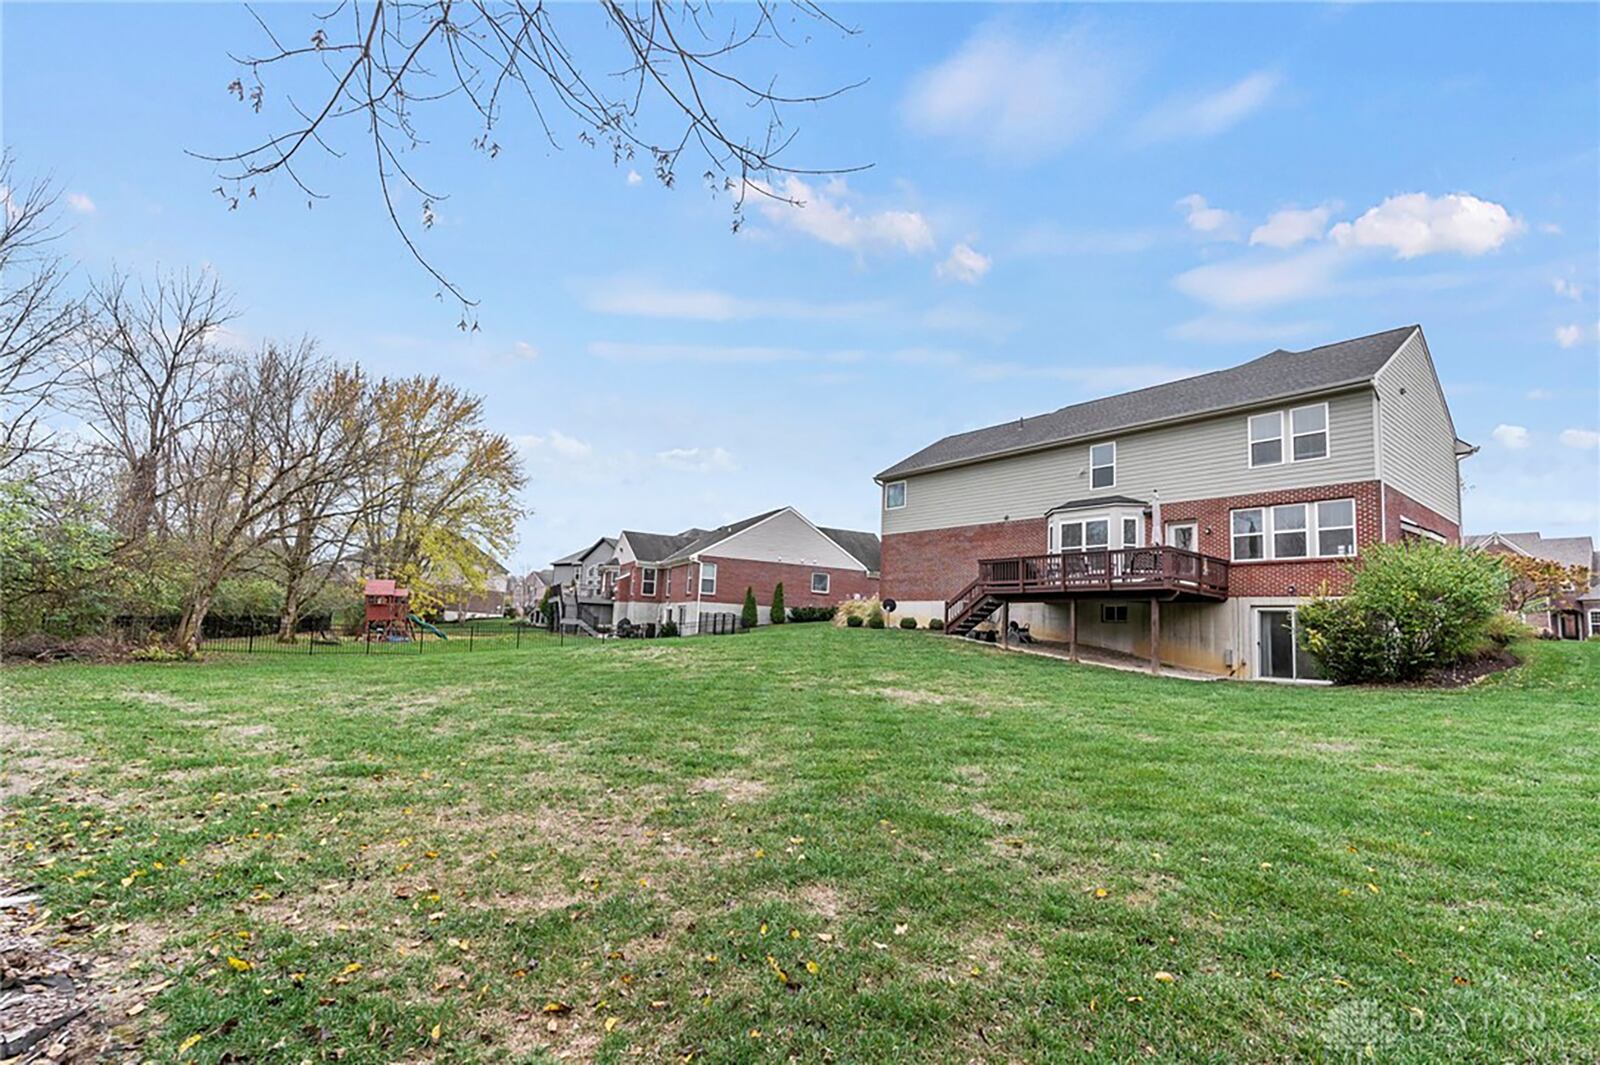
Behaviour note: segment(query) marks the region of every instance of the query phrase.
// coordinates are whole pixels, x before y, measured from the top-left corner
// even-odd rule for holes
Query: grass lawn
[[[1595,1061],[1600,1035],[1600,644],[1536,644],[1526,666],[1461,692],[1339,690],[1163,680],[999,652],[925,634],[806,626],[695,640],[488,646],[468,656],[230,656],[202,664],[7,669],[0,717],[0,876],[40,888],[62,942],[112,958],[122,1004],[171,979],[134,1017],[113,1016],[151,1059],[195,1061],[772,1061],[1347,1060],[1368,1046],[1379,1061]]]

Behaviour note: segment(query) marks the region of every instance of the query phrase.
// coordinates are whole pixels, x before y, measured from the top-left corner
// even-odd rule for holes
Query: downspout
[[[700,634],[700,619],[703,615],[702,609],[703,581],[699,574],[695,574],[695,580],[696,628],[696,635]],[[691,556],[690,565],[695,566],[700,566],[699,555]],[[688,576],[688,567],[686,567],[686,579]]]

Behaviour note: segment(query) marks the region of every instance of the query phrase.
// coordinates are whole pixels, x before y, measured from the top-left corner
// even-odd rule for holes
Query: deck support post
[[[1152,597],[1150,601],[1150,673],[1159,675],[1160,667],[1160,600]]]
[[[1079,658],[1077,635],[1077,598],[1068,599],[1069,607],[1068,632],[1069,656],[1071,661],[1078,662]]]
[[[1003,601],[1000,608],[999,619],[999,646],[1003,649],[1009,649],[1009,601]]]

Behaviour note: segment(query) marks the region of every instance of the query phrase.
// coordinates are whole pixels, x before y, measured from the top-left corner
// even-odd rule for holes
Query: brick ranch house
[[[1347,585],[1346,560],[1369,544],[1415,537],[1460,542],[1459,461],[1477,450],[1458,440],[1422,329],[1409,326],[1304,351],[1278,350],[1238,366],[944,438],[882,471],[883,595],[897,601],[899,615],[942,620],[955,636],[981,626],[1029,625],[1035,639],[1096,647],[1230,678],[1314,680],[1317,664],[1297,648],[1296,608],[1323,587],[1336,594]]]
[[[1593,539],[1587,536],[1545,538],[1538,532],[1494,533],[1466,537],[1466,546],[1489,553],[1526,556],[1556,563],[1564,567],[1587,569],[1589,578],[1582,587],[1572,587],[1557,596],[1531,604],[1529,609],[1520,615],[1521,620],[1558,639],[1585,639],[1600,636],[1600,552],[1595,551]]]
[[[659,624],[671,618],[686,635],[723,623],[740,614],[747,589],[753,589],[758,604],[759,624],[768,624],[774,587],[782,581],[788,607],[829,606],[847,599],[872,597],[878,592],[879,541],[875,533],[817,527],[792,507],[784,507],[711,530],[691,529],[674,535],[625,530],[617,540],[613,615],[617,624],[626,619],[636,625]]]

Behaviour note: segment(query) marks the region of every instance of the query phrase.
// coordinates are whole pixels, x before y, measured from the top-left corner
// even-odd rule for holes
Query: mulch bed
[[[0,883],[0,1060],[15,1065],[37,1062],[72,1062],[137,1057],[135,1048],[125,1046],[107,1027],[106,991],[95,977],[95,965],[88,957],[54,946],[89,928],[76,926],[74,917],[59,923],[29,893],[12,890]]]
[[[1499,649],[1432,671],[1422,683],[1422,687],[1453,688],[1468,686],[1487,676],[1512,668],[1520,664],[1520,660],[1507,649]]]

